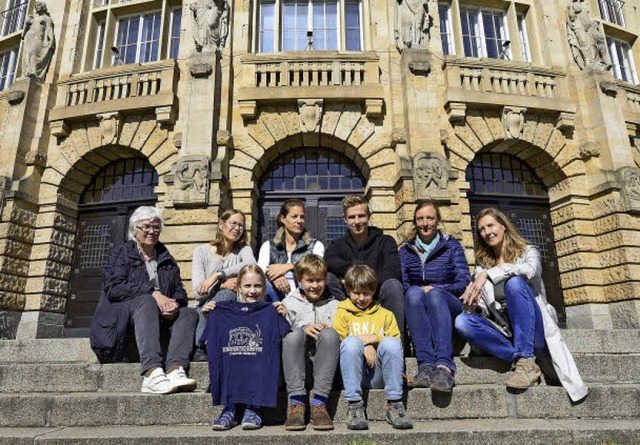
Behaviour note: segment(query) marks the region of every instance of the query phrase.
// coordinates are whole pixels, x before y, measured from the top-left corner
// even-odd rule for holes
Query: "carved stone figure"
[[[396,44],[399,51],[409,48],[421,48],[425,47],[425,37],[428,31],[429,24],[428,9],[428,0],[397,0],[396,9],[396,27],[395,32]]]
[[[314,99],[310,100],[298,100],[298,106],[300,118],[300,123],[302,131],[307,132],[313,132],[318,130],[323,110],[323,101]]]
[[[198,0],[190,5],[190,9],[193,23],[193,34],[197,51],[201,52],[203,48],[221,52],[225,45],[229,30],[229,16],[230,6],[227,0]]]
[[[175,188],[182,190],[188,190],[193,189],[196,193],[201,193],[206,190],[208,174],[208,164],[205,159],[200,159],[200,156],[196,159],[192,159],[185,157],[178,162],[176,169],[175,182]]]
[[[35,15],[29,15],[26,20],[22,36],[23,41],[22,72],[23,76],[36,78],[42,80],[45,78],[49,66],[55,49],[55,43],[54,26],[46,5],[43,1],[36,1],[35,6]]]
[[[416,199],[434,199],[439,200],[444,199],[448,199],[448,193],[447,189],[449,180],[449,171],[450,169],[448,161],[440,155],[430,152],[417,153],[413,159],[414,178]]]
[[[524,127],[524,114],[526,110],[525,108],[513,107],[505,107],[503,111],[503,115],[502,120],[505,133],[507,139],[517,139],[521,137]]]
[[[580,69],[591,68],[603,70],[607,70],[611,68],[611,64],[607,48],[606,40],[603,32],[600,28],[599,23],[592,18],[585,0],[573,0],[568,9],[568,19],[567,23],[568,37],[568,41],[574,58]]]
[[[0,176],[0,221],[2,221],[2,216],[6,202],[6,191],[10,186],[11,182],[9,178],[4,176]]]
[[[640,169],[633,167],[624,167],[619,172],[622,185],[622,189],[625,205],[625,211],[640,212]]]

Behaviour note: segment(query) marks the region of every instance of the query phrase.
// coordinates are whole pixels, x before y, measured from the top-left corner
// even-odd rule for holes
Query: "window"
[[[178,59],[180,40],[181,25],[182,15],[182,8],[176,8],[172,10],[171,22],[170,43],[170,58],[174,59]]]
[[[158,54],[160,34],[160,11],[148,13],[149,14],[126,17],[118,20],[118,25],[116,43],[122,63],[141,63],[158,60]]]
[[[96,42],[95,57],[93,67],[95,69],[101,68],[103,59],[104,46],[105,30],[105,21],[100,21],[97,26],[97,33]]]
[[[28,4],[28,0],[9,0],[6,4],[6,10],[0,12],[0,37],[15,33],[23,28]]]
[[[624,1],[620,0],[598,0],[601,17],[605,20],[610,22],[621,26],[625,26],[625,23],[623,11]]]
[[[6,52],[0,53],[0,91],[5,89],[9,87],[13,82],[15,77],[17,56],[18,52],[18,48],[16,47],[10,49]]]
[[[461,21],[465,56],[473,57],[503,58],[507,59],[511,58],[511,51],[505,43],[509,40],[507,30],[504,21],[504,12],[496,10],[469,8],[467,7],[461,7]]]
[[[525,16],[524,14],[518,14],[517,17],[518,30],[521,48],[521,52],[523,61],[527,62],[531,62],[531,56],[526,25]]]
[[[438,5],[440,28],[440,35],[442,44],[443,55],[451,55],[455,54],[453,33],[451,15],[451,5],[446,3],[442,3]]]
[[[313,50],[343,50],[358,51],[362,50],[362,16],[360,0],[264,0],[259,3],[257,24],[259,28],[257,47],[259,52],[292,51],[300,51],[309,49],[308,35],[313,36]]]
[[[613,73],[615,77],[629,83],[637,84],[638,82],[630,45],[626,42],[611,37],[607,37],[607,42],[610,56],[613,67]]]

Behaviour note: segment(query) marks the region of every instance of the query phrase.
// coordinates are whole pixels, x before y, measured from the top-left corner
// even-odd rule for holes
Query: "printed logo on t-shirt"
[[[354,336],[369,334],[377,335],[383,337],[384,335],[384,326],[379,327],[374,323],[367,321],[361,321],[359,322],[353,322],[348,325],[349,335]]]
[[[230,355],[256,355],[262,352],[262,342],[261,331],[258,325],[256,325],[256,329],[252,330],[247,327],[240,327],[232,329],[229,332],[228,346],[223,348],[223,353],[227,353]]]

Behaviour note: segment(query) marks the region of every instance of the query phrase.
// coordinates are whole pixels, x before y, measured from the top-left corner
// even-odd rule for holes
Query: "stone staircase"
[[[23,341],[0,341],[0,444],[199,444],[249,444],[254,445],[280,443],[328,445],[419,443],[424,444],[533,444],[640,445],[640,330],[599,331],[565,330],[565,338],[590,389],[590,394],[582,403],[572,404],[562,388],[543,384],[518,394],[508,392],[503,385],[509,375],[507,366],[492,358],[479,356],[457,357],[457,387],[447,396],[424,389],[410,389],[406,397],[408,411],[415,424],[413,431],[394,431],[384,420],[384,394],[382,390],[372,390],[368,396],[370,430],[366,432],[348,431],[344,424],[346,404],[338,392],[331,399],[331,412],[335,414],[336,430],[332,432],[315,432],[311,428],[299,433],[287,432],[281,425],[286,414],[286,396],[282,392],[279,407],[264,413],[267,422],[276,424],[253,432],[244,432],[239,427],[224,433],[210,431],[209,423],[219,412],[219,407],[212,408],[210,395],[204,392],[208,379],[206,363],[194,363],[191,375],[199,381],[197,392],[164,396],[142,395],[137,364],[99,365],[86,339],[58,339]],[[416,371],[416,360],[407,358],[407,373],[412,376]]]

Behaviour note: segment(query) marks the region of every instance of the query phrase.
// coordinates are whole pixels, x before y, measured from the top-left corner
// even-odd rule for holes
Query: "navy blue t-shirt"
[[[290,324],[276,310],[270,302],[242,303],[232,301],[225,301],[216,303],[216,308],[210,312],[203,337],[207,339],[206,343],[208,356],[211,391],[214,406],[239,403],[257,406],[276,407],[280,364],[282,337],[291,330]]]

